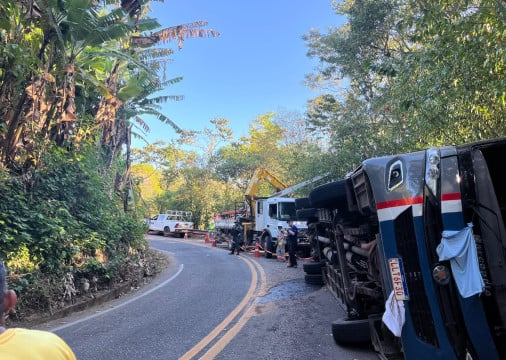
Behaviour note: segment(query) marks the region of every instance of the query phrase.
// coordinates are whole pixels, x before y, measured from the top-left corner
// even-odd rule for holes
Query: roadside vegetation
[[[149,1],[139,0],[110,1],[72,0],[25,1],[8,0],[0,2],[0,255],[10,270],[9,283],[18,293],[20,300],[17,312],[20,317],[31,312],[52,313],[76,301],[77,297],[122,283],[152,271],[144,234],[146,229],[142,221],[144,215],[134,204],[134,184],[131,172],[130,146],[132,137],[149,127],[143,116],[148,115],[180,132],[180,128],[160,112],[160,104],[172,100],[180,100],[180,96],[155,97],[156,92],[182,79],[164,79],[163,72],[173,50],[170,46],[182,48],[185,40],[195,37],[218,36],[218,31],[204,29],[206,22],[198,22],[162,29],[156,20],[148,16]]]
[[[433,145],[455,144],[506,135],[506,6],[499,0],[451,1],[346,0],[334,3],[332,10],[347,19],[346,25],[321,31],[311,30],[302,40],[308,45],[308,56],[319,59],[319,67],[306,77],[307,85],[320,90],[321,95],[309,100],[305,114],[286,110],[258,115],[251,123],[248,134],[236,139],[226,119],[210,119],[207,128],[188,132],[159,111],[161,103],[183,100],[181,95],[157,97],[157,93],[182,79],[166,79],[163,75],[174,46],[182,48],[187,38],[219,36],[216,31],[205,29],[206,23],[198,22],[162,29],[148,14],[149,0],[108,1],[76,0],[21,1],[7,0],[0,3],[0,254],[11,270],[11,283],[25,302],[20,305],[34,307],[41,311],[55,311],[83,293],[86,286],[101,288],[125,281],[133,263],[139,269],[149,269],[143,219],[168,209],[193,211],[194,222],[201,230],[210,226],[216,212],[242,207],[244,191],[255,169],[263,166],[291,185],[330,171],[336,180],[352,170],[365,158],[421,149]],[[149,128],[149,121],[164,121],[178,136],[176,141],[151,143],[140,149],[131,148],[132,136],[142,137]],[[273,189],[262,188],[259,195],[269,195]]]

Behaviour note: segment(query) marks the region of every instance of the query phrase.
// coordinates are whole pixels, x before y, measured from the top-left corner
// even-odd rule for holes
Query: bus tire
[[[343,204],[347,209],[346,184],[346,179],[337,181],[321,185],[313,189],[309,194],[309,198],[311,203],[313,207],[320,208],[343,208]]]
[[[369,323],[368,319],[354,320],[348,320],[343,318],[337,320],[332,323],[332,332],[333,338],[336,344],[345,346],[356,345],[369,344],[371,343],[371,339]]]

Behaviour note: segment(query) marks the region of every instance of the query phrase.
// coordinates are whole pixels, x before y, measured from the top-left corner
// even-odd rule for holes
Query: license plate
[[[406,281],[403,267],[402,258],[388,258],[389,268],[393,285],[393,289],[395,298],[400,301],[409,300],[409,295]]]

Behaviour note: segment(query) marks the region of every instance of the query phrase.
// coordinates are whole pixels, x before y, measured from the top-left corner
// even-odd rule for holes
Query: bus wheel
[[[354,320],[339,319],[332,323],[332,334],[335,342],[339,345],[353,345],[370,344],[371,342],[369,323],[368,319]]]

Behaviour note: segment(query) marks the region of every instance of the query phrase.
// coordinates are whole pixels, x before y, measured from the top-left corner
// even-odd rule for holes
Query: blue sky
[[[331,0],[262,0],[252,1],[216,0],[165,0],[164,3],[152,2],[153,11],[150,16],[157,18],[163,28],[203,20],[208,21],[207,28],[219,31],[221,35],[215,38],[191,38],[185,41],[180,51],[175,42],[168,45],[175,50],[167,70],[167,78],[184,77],[181,82],[167,88],[163,94],[184,95],[184,101],[164,103],[163,113],[182,128],[194,130],[200,130],[209,126],[212,118],[224,118],[229,120],[235,139],[247,134],[249,126],[256,117],[269,112],[290,111],[304,111],[307,100],[318,95],[303,85],[305,74],[311,73],[317,63],[306,56],[307,48],[301,37],[313,27],[327,33],[329,26],[342,26],[342,19],[332,11]],[[151,130],[147,137],[147,141],[168,140],[176,137],[172,128],[155,120],[148,122]],[[140,142],[134,141],[134,146],[142,146]]]

